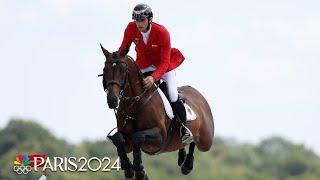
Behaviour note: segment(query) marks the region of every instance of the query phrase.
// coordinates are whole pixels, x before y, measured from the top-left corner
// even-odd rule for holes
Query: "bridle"
[[[114,112],[117,117],[118,112],[119,113],[124,117],[125,121],[124,125],[125,125],[127,120],[131,120],[135,119],[140,110],[142,109],[157,91],[157,87],[155,84],[156,88],[155,89],[140,106],[136,112],[132,115],[128,115],[130,114],[124,109],[131,109],[136,103],[140,101],[147,91],[148,90],[144,90],[139,94],[135,96],[129,96],[125,95],[125,91],[129,84],[129,79],[128,81],[129,75],[129,69],[128,64],[126,61],[122,61],[119,59],[115,59],[117,60],[106,61],[106,66],[108,62],[108,64],[113,64],[111,65],[112,69],[112,79],[105,82],[105,78],[103,81],[104,90],[106,93],[108,92],[107,87],[110,85],[114,85],[114,84],[120,87],[119,95],[118,98],[122,101],[133,101],[126,107],[128,108],[123,108],[119,110],[118,107],[114,108]],[[114,81],[115,75],[114,71],[116,66],[122,63],[126,64],[125,65],[124,77],[125,77],[124,81],[121,83],[115,80]],[[130,60],[134,63],[138,71],[140,79],[144,77],[143,76],[137,65],[133,59],[132,57],[128,56]],[[104,74],[100,74],[97,76],[103,76],[103,79],[104,78]],[[140,82],[140,81],[137,82],[133,84],[136,84]]]
[[[120,88],[119,97],[120,101],[134,100],[129,105],[124,108],[122,108],[118,110],[117,106],[114,110],[116,118],[118,114],[122,115],[124,121],[123,126],[124,127],[127,123],[128,120],[134,120],[146,104],[150,101],[154,94],[158,91],[158,87],[159,85],[154,84],[154,89],[140,105],[134,113],[130,115],[128,112],[136,103],[140,101],[147,91],[151,90],[152,89],[147,90],[143,90],[139,95],[133,96],[127,96],[124,94],[125,90],[129,83],[129,70],[127,62],[122,61],[118,60],[112,60],[114,61],[109,61],[105,63],[112,63],[112,67],[114,67],[118,64],[121,63],[125,63],[126,68],[124,73],[125,77],[124,81],[121,83],[117,82],[119,81],[114,80],[114,71],[113,69],[113,75],[112,73],[113,79],[106,82],[104,86],[105,93],[106,92],[108,92],[106,88],[110,85],[117,84]],[[154,152],[148,154],[156,154],[158,153],[166,147],[168,146],[172,139],[172,134],[174,133],[171,133],[164,144],[162,144],[160,148]],[[128,56],[130,60],[134,63],[135,66],[138,71],[139,78],[143,80],[143,75],[142,73],[135,62],[132,57]],[[107,134],[107,138],[110,139],[111,135],[110,135],[114,130],[118,128],[117,126],[114,128]],[[169,131],[171,126],[171,131],[175,128],[170,125],[169,129]],[[104,74],[101,74],[97,76],[104,76]],[[138,82],[133,84],[141,83],[140,80]],[[103,84],[105,81],[105,79],[103,79]]]
[[[110,61],[106,61],[106,65],[109,64],[113,64],[111,65],[113,73],[112,74],[113,78],[112,79],[105,82],[105,79],[104,79],[103,80],[104,91],[106,92],[108,91],[107,88],[109,85],[114,85],[114,84],[120,87],[120,92],[123,92],[127,86],[128,82],[128,75],[129,73],[128,66],[127,62],[122,61],[118,60],[114,60]],[[121,63],[125,64],[126,69],[125,67],[124,76],[125,78],[123,82],[121,83],[115,80],[114,81],[115,75],[114,70],[115,72],[115,67],[119,64],[123,64]],[[103,78],[104,78],[104,73],[97,76],[103,76]]]

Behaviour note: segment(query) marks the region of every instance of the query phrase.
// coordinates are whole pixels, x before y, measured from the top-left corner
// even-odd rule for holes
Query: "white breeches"
[[[167,89],[169,96],[171,102],[176,102],[178,99],[178,87],[176,79],[176,74],[174,70],[172,70],[164,74],[161,78],[161,79],[165,81],[167,86]]]
[[[175,70],[172,70],[164,74],[161,78],[162,80],[166,82],[167,88],[167,89],[169,96],[171,102],[176,102],[178,99],[178,85],[176,79],[176,75]],[[144,72],[153,71],[156,69],[154,66],[150,66],[148,67],[140,70],[144,73]]]

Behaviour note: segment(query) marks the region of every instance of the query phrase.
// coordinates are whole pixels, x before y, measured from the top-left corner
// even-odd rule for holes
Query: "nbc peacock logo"
[[[27,174],[32,170],[31,163],[30,159],[28,155],[19,155],[15,158],[13,170],[18,174]]]

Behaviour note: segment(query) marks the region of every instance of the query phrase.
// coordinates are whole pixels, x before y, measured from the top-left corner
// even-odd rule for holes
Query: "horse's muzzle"
[[[108,95],[107,98],[107,102],[110,109],[114,109],[118,107],[118,98],[119,100],[118,96],[117,96],[114,94],[110,95]]]

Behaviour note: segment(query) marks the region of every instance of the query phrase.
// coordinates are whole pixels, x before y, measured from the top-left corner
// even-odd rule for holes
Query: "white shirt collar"
[[[147,40],[148,41],[152,26],[150,23],[150,27],[148,31],[144,33],[145,32],[141,32],[141,35],[142,33],[144,43],[147,44]]]

